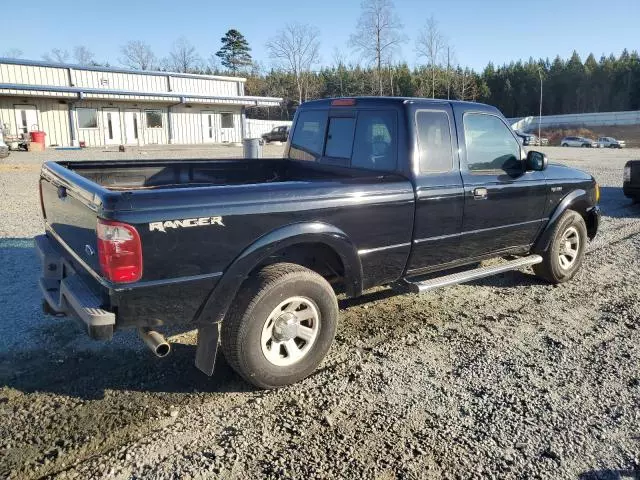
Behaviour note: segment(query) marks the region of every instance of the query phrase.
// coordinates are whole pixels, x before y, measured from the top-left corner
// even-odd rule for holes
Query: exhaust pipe
[[[139,328],[138,333],[141,338],[144,342],[149,348],[156,356],[161,358],[165,357],[169,354],[171,349],[170,345],[164,337],[163,335],[156,331],[152,330],[148,328]]]

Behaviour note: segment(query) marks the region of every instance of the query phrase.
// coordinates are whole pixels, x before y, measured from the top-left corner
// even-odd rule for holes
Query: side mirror
[[[546,169],[548,164],[547,156],[543,153],[536,151],[529,151],[527,155],[526,162],[526,169],[532,171],[542,171]]]

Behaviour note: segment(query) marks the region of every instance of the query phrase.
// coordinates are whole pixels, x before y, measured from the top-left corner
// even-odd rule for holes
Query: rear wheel
[[[337,300],[331,286],[322,276],[301,266],[287,263],[280,263],[265,267],[247,280],[243,286],[222,325],[221,337],[223,352],[229,364],[247,381],[260,388],[275,388],[291,384],[302,380],[314,371],[327,353],[335,335],[338,316]]]
[[[542,254],[543,262],[532,267],[537,276],[551,283],[563,283],[573,278],[582,265],[587,239],[586,225],[581,215],[574,211],[568,209],[559,219],[553,228],[549,248]]]
[[[566,143],[562,143],[561,147],[562,146],[563,147],[567,147],[570,146]]]

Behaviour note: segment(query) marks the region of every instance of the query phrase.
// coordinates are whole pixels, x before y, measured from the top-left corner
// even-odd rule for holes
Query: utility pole
[[[451,82],[450,69],[450,48],[451,47],[447,46],[447,99],[450,100],[450,86]]]
[[[538,140],[541,145],[541,122],[542,112],[543,90],[543,84],[542,71],[540,67],[539,66],[538,71],[540,79],[540,102],[539,109],[538,130]]]

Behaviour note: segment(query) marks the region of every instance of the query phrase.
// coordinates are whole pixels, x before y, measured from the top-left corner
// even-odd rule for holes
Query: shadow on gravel
[[[251,386],[238,377],[219,354],[214,376],[209,378],[194,367],[195,345],[172,344],[172,353],[166,359],[157,359],[148,352],[137,352],[120,348],[112,349],[106,348],[95,351],[56,351],[38,350],[0,355],[0,387],[9,387],[25,393],[44,392],[75,397],[87,400],[103,398],[108,390],[158,393],[212,393],[253,391]]]
[[[640,468],[636,467],[637,468],[626,470],[618,470],[610,469],[589,471],[582,474],[577,478],[580,480],[640,480]]]
[[[600,205],[603,216],[617,218],[640,218],[640,204],[636,204],[630,199],[625,197],[621,187],[600,187],[601,194]]]

